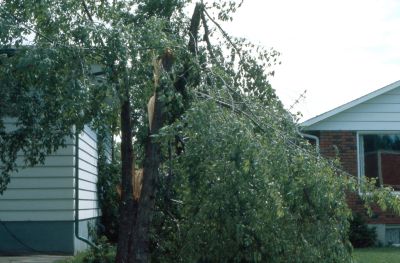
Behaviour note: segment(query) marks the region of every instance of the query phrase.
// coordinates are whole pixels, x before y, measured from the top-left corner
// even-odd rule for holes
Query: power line
[[[311,152],[303,147],[300,146],[295,142],[288,138],[294,136],[273,126],[268,123],[261,122],[256,114],[252,110],[249,106],[247,102],[244,102],[243,95],[238,93],[234,88],[230,87],[222,77],[210,70],[213,75],[221,79],[224,84],[231,92],[235,93],[236,97],[241,98],[241,104],[244,105],[252,116],[251,118],[247,113],[243,115],[250,120],[254,124],[259,127],[263,124],[267,126],[270,129],[274,130],[274,132],[294,150],[299,150],[302,152],[318,161],[320,160],[321,156],[316,154],[315,152]],[[333,165],[329,159],[325,158],[329,167],[335,171],[343,174],[347,176],[354,176],[341,168]],[[225,107],[232,107],[233,111],[236,108],[227,102],[223,101],[219,98],[218,99],[208,95],[208,99],[209,97],[218,103],[223,103]],[[272,116],[276,115],[276,113],[271,111],[269,108],[263,108]],[[238,113],[243,113],[242,111]],[[265,129],[261,129],[265,131]]]

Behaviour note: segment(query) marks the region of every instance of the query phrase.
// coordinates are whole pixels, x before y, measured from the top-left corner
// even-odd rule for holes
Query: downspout
[[[91,241],[86,238],[79,235],[79,134],[76,130],[75,135],[75,229],[75,237],[83,242],[87,244],[92,248],[96,248],[97,246]]]
[[[321,152],[320,151],[320,147],[319,138],[317,136],[313,135],[300,132],[298,128],[296,128],[297,133],[302,137],[309,139],[315,140],[316,150],[317,153]]]

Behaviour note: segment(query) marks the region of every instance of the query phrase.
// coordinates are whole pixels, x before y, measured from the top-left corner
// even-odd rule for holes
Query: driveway
[[[59,260],[71,258],[70,256],[65,256],[45,255],[33,255],[31,256],[20,256],[6,257],[0,256],[0,263],[53,263]]]

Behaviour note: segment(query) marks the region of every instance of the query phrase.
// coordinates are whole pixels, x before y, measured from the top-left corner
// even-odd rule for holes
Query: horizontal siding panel
[[[84,133],[86,133],[90,138],[91,136],[92,140],[97,141],[97,136],[96,132],[89,127],[90,126],[85,125],[84,130],[83,129]]]
[[[85,132],[84,132],[79,135],[79,137],[80,141],[84,141],[87,145],[89,145],[94,148],[96,148],[97,144],[97,140],[90,136]]]
[[[35,211],[58,210],[70,210],[74,209],[74,203],[73,199],[65,199],[61,200],[17,200],[19,201],[13,200],[1,200],[0,211]]]
[[[84,170],[90,173],[98,175],[96,174],[98,174],[97,167],[98,166],[94,166],[94,165],[84,161],[85,160],[79,159],[79,168]]]
[[[384,131],[400,131],[400,122],[321,122],[311,126],[306,130],[329,130],[336,131],[334,130],[351,131],[379,131],[377,130]]]
[[[84,170],[80,169],[79,172],[79,177],[80,179],[94,183],[97,183],[97,176]]]
[[[74,187],[74,182],[73,177],[65,178],[48,178],[44,177],[38,178],[40,177],[33,177],[27,178],[15,177],[17,178],[12,178],[10,184],[8,185],[8,189],[20,189],[35,188],[39,189],[44,188],[44,189],[55,188],[63,188],[67,187],[71,188]],[[1,201],[1,196],[0,199]]]
[[[98,155],[94,156],[80,149],[78,155],[79,153],[79,158],[86,161],[87,162],[95,166],[97,166],[97,156]]]
[[[34,220],[38,221],[59,220],[73,220],[74,216],[75,170],[76,152],[74,139],[68,138],[66,142],[67,146],[63,148],[59,148],[54,154],[46,157],[44,164],[40,164],[34,167],[25,167],[23,152],[17,159],[17,165],[24,168],[13,174],[8,188],[0,198],[0,219],[6,221],[19,221]],[[100,214],[98,202],[96,182],[97,182],[97,163],[98,159],[97,146],[97,134],[85,125],[85,130],[79,137],[79,157],[78,161],[79,173],[79,199],[80,219],[84,219],[98,217]],[[13,122],[9,121],[9,129],[15,129]]]
[[[79,148],[83,150],[92,156],[96,158],[98,158],[97,145],[97,143],[93,141],[88,141],[80,140],[79,143]]]
[[[384,94],[369,100],[363,103],[366,104],[386,104],[393,103],[397,104],[400,103],[400,95],[390,95]]]
[[[60,210],[58,211],[0,211],[0,220],[5,221],[69,221],[74,220],[74,210]]]
[[[79,208],[80,210],[95,209],[99,209],[98,202],[94,200],[95,201],[89,200],[80,200],[79,203]]]
[[[74,166],[74,156],[70,155],[66,155],[64,156],[47,156],[45,159],[44,164],[40,164],[36,165],[37,167],[54,166]],[[23,157],[18,157],[16,163],[19,166],[24,166],[25,164]]]
[[[74,173],[74,167],[72,166],[68,166],[60,167],[62,166],[58,167],[31,167],[23,169],[24,168],[20,168],[18,172],[12,173],[12,178],[25,177],[73,177]]]
[[[101,214],[99,209],[90,209],[88,210],[79,210],[78,220],[79,218],[79,220],[92,218],[97,217],[101,216],[99,215]]]
[[[67,156],[75,155],[75,149],[73,144],[69,144],[64,147],[60,147],[57,151],[47,156],[62,156],[69,155]],[[17,156],[21,157],[25,156],[22,150],[17,153]]]
[[[53,155],[55,156],[60,155],[75,155],[75,149],[74,144],[70,144],[65,147],[61,147],[54,153],[50,155]]]
[[[400,87],[396,88],[386,93],[388,95],[400,95]]]
[[[375,122],[400,122],[400,113],[376,113],[370,112],[372,113],[350,113],[344,112],[339,114],[325,120],[325,122],[338,121],[351,121],[358,122],[356,121]]]
[[[79,180],[79,189],[90,191],[91,191],[95,192],[97,189],[96,184],[94,183],[89,182],[81,180]]]
[[[386,113],[384,112],[391,113],[400,113],[400,101],[396,104],[361,104],[352,108],[351,108],[344,112],[353,113]]]
[[[96,192],[88,191],[80,189],[79,192],[79,199],[82,200],[96,200],[98,199],[97,194]]]
[[[74,190],[73,188],[67,188],[63,189],[62,188],[58,189],[7,189],[4,193],[0,198],[0,202],[4,199],[17,199],[15,200],[22,199],[50,199],[48,200],[55,199],[64,199],[73,198]]]

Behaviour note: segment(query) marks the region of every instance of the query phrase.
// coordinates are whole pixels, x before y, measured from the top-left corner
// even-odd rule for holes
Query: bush
[[[188,110],[182,130],[183,138],[187,138],[185,146],[185,152],[172,161],[174,194],[168,207],[159,196],[153,223],[153,262],[268,262],[272,263],[325,262],[351,262],[351,246],[347,239],[351,214],[346,202],[346,192],[351,186],[351,178],[337,175],[325,160],[305,154],[304,148],[288,145],[286,138],[272,132],[265,134],[261,132],[246,119],[241,119],[230,111],[224,112],[210,104],[197,104],[192,110]],[[287,128],[291,142],[303,146],[294,129]],[[264,121],[270,125],[282,125],[267,114],[263,114]],[[261,106],[257,112],[263,111]]]
[[[83,259],[83,262],[88,263],[105,263],[114,262],[116,253],[116,248],[108,242],[107,238],[103,236],[103,237],[99,238],[96,243],[97,247],[91,248],[85,255]]]
[[[353,217],[353,218],[350,222],[350,226],[349,239],[352,244],[354,248],[362,248],[369,247],[373,246],[377,244],[377,235],[375,229],[376,228],[370,228],[366,223],[362,215],[358,213],[356,213]]]

